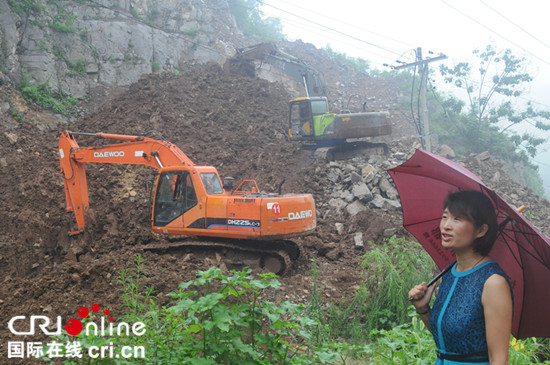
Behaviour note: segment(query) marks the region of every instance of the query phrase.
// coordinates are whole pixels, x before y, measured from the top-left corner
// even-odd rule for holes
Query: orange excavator
[[[282,194],[261,192],[255,180],[245,180],[234,190],[232,186],[232,178],[226,178],[223,185],[216,169],[211,166],[197,166],[176,146],[170,142],[139,136],[99,133],[85,133],[64,131],[59,139],[59,154],[60,168],[64,183],[66,202],[66,210],[74,215],[75,221],[69,233],[72,237],[85,231],[88,218],[89,202],[85,164],[94,163],[146,165],[158,169],[154,186],[151,219],[153,231],[160,234],[209,237],[208,241],[195,240],[189,245],[239,250],[256,255],[259,266],[273,272],[282,273],[299,255],[298,246],[288,238],[307,234],[316,228],[316,214],[314,200],[311,194]],[[75,139],[77,135],[120,141],[116,143],[91,147],[79,147]],[[188,246],[184,240],[172,246]],[[170,249],[174,247],[157,246],[152,249]]]

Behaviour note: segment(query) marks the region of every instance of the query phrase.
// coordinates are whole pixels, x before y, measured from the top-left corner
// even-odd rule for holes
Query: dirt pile
[[[15,314],[29,315],[33,314],[70,315],[81,305],[99,302],[112,308],[119,308],[117,276],[141,250],[140,245],[165,239],[151,234],[149,196],[143,186],[154,177],[154,170],[135,166],[89,165],[87,169],[93,220],[93,243],[77,262],[69,250],[68,225],[61,177],[58,170],[57,139],[64,129],[86,132],[105,132],[163,137],[179,146],[195,163],[216,166],[222,176],[232,176],[238,181],[246,177],[256,179],[263,191],[274,191],[285,178],[282,192],[320,192],[328,182],[315,178],[315,167],[326,162],[314,160],[312,151],[303,150],[285,139],[288,95],[279,85],[240,75],[228,75],[217,65],[189,65],[177,76],[170,74],[157,74],[144,77],[126,91],[108,101],[94,113],[72,125],[40,125],[34,118],[36,111],[24,109],[25,121],[15,121],[13,112],[21,107],[12,102],[3,109],[0,148],[2,169],[10,172],[0,175],[0,188],[4,199],[0,209],[0,219],[6,224],[0,235],[0,271],[3,283],[0,293],[1,322],[5,323]],[[208,252],[178,256],[147,253],[149,282],[157,291],[160,300],[180,282],[193,277],[196,271],[220,263],[216,253]],[[306,301],[311,283],[304,279],[310,269],[310,256],[306,249],[295,270],[292,286],[280,293],[297,301]],[[323,240],[317,234],[302,240],[312,245]],[[83,147],[97,142],[84,137],[78,141]],[[5,100],[18,100],[15,94],[5,96]],[[9,337],[4,328],[1,338]],[[4,350],[5,340],[0,345]]]
[[[163,137],[179,146],[195,163],[216,166],[221,176],[233,176],[236,181],[254,177],[263,191],[276,191],[283,180],[282,192],[313,193],[318,207],[318,228],[315,234],[295,240],[302,247],[302,255],[293,269],[281,278],[283,285],[277,296],[297,302],[305,302],[310,298],[312,261],[316,260],[320,270],[319,280],[327,300],[338,298],[352,292],[360,281],[360,255],[369,249],[369,240],[378,245],[387,234],[408,235],[401,227],[401,213],[394,209],[366,209],[352,216],[350,213],[334,214],[330,202],[336,192],[343,191],[354,164],[370,163],[381,181],[385,169],[406,159],[413,151],[415,138],[390,142],[388,155],[331,163],[314,157],[313,151],[303,149],[286,138],[288,93],[279,85],[244,75],[230,74],[216,64],[200,65],[191,63],[182,67],[179,75],[165,73],[145,76],[125,90],[109,94],[103,104],[83,119],[68,125],[53,117],[44,124],[37,111],[27,109],[16,93],[5,87],[0,88],[3,103],[0,130],[0,164],[4,173],[0,175],[0,192],[3,198],[0,213],[3,229],[0,233],[0,322],[4,324],[14,315],[73,315],[78,307],[96,302],[120,312],[118,275],[140,252],[145,256],[147,274],[146,285],[153,286],[161,304],[167,301],[165,294],[176,288],[179,282],[191,279],[198,270],[221,264],[223,258],[213,252],[184,252],[180,254],[143,253],[142,245],[167,239],[150,233],[150,198],[144,187],[156,172],[142,166],[88,165],[87,170],[93,221],[93,243],[78,261],[71,255],[62,180],[58,170],[57,139],[64,129],[83,132],[102,132]],[[465,164],[499,191],[503,190],[513,199],[531,204],[534,223],[548,233],[549,202],[534,197],[530,191],[518,187],[490,160],[473,156]],[[0,352],[4,353],[10,336],[4,325],[0,335]],[[386,88],[375,96],[381,104],[392,105]],[[77,139],[82,146],[98,143],[88,136]],[[335,168],[342,172],[342,182],[332,179]],[[355,245],[356,233],[361,233],[364,247]],[[26,121],[13,119],[19,109]],[[368,87],[357,83],[358,88]]]

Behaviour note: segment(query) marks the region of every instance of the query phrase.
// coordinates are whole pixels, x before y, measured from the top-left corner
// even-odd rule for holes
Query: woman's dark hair
[[[487,232],[484,236],[477,238],[474,242],[474,251],[484,256],[488,255],[492,248],[496,239],[498,227],[495,210],[492,202],[486,195],[478,191],[461,191],[449,194],[444,203],[444,207],[453,215],[467,220],[473,223],[475,229],[480,228],[483,224],[487,224],[488,228]]]

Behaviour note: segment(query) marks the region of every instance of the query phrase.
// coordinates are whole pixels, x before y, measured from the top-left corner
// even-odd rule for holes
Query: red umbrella
[[[509,277],[514,297],[514,304],[512,333],[516,338],[537,337],[550,337],[550,239],[542,233],[497,194],[486,186],[477,176],[462,166],[440,156],[419,149],[408,161],[388,171],[396,185],[402,204],[404,227],[415,236],[427,251],[441,270],[455,261],[453,251],[443,248],[441,244],[441,235],[439,227],[444,201],[448,194],[460,190],[474,190],[481,191],[491,199],[497,212],[498,221],[502,229],[492,250],[490,256],[497,261]]]

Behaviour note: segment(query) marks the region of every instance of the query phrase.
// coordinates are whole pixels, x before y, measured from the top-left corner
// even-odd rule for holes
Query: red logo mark
[[[83,325],[80,319],[74,318],[68,320],[65,325],[65,328],[68,334],[76,336],[82,332]],[[90,314],[90,310],[86,307],[83,306],[78,309],[77,313],[80,318],[84,319]],[[91,307],[91,311],[95,313],[101,309],[98,304],[93,304]],[[103,312],[105,316],[109,316],[110,312],[109,310],[105,309]],[[111,316],[107,319],[112,322],[115,319]]]
[[[273,213],[277,215],[281,213],[281,208],[279,203],[274,203],[272,207],[272,209]]]

